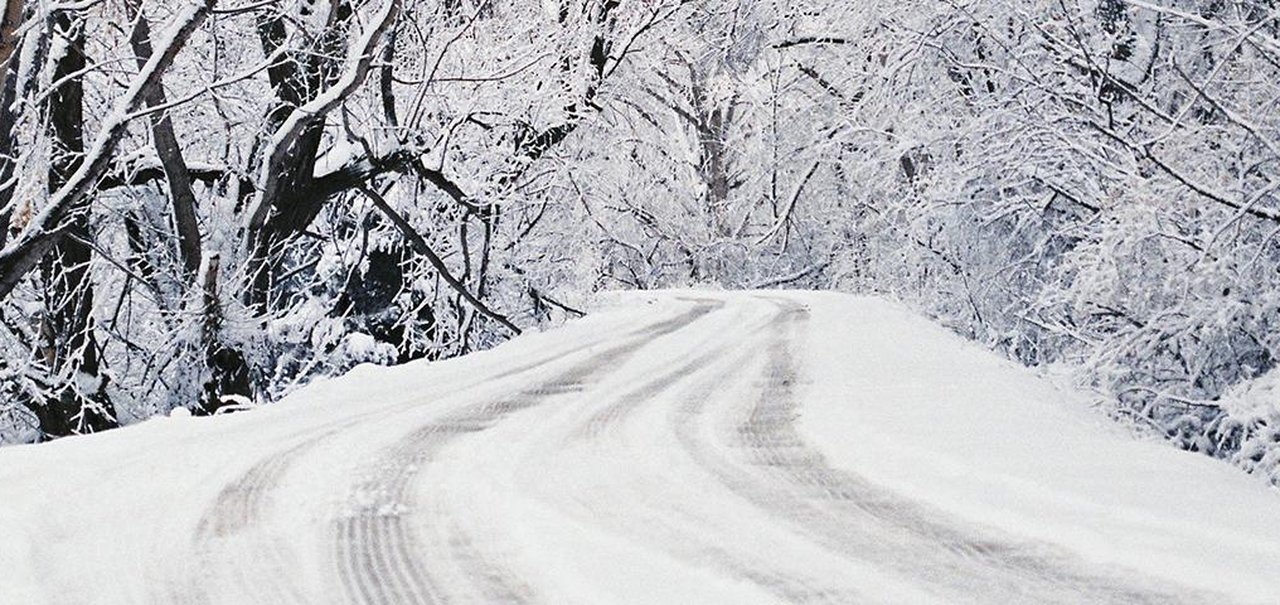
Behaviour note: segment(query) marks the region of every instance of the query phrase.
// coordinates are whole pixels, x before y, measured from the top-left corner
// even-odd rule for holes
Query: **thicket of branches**
[[[708,3],[637,58],[624,101],[613,103],[590,130],[592,151],[564,172],[564,195],[578,198],[598,239],[592,262],[608,284],[639,288],[708,280],[735,287],[788,286],[889,293],[924,308],[956,329],[1029,365],[1065,364],[1102,393],[1114,413],[1168,437],[1183,448],[1231,459],[1280,483],[1280,406],[1273,396],[1280,342],[1280,199],[1280,5],[1270,0],[965,0],[849,3]]]
[[[0,394],[10,441],[101,430],[183,406],[201,413],[271,399],[313,377],[338,373],[354,364],[452,356],[496,342],[551,314],[573,313],[553,286],[526,278],[525,264],[554,262],[541,252],[528,255],[518,248],[533,239],[546,202],[526,191],[539,162],[597,112],[601,88],[638,47],[639,39],[681,7],[681,0],[634,3],[600,0],[556,4],[453,0],[439,2],[291,0],[256,2],[109,0],[71,3],[6,0],[0,50],[4,92],[0,156],[0,217],[8,226],[0,240]]]
[[[201,412],[275,398],[304,382],[360,363],[446,357],[493,345],[522,328],[578,314],[578,303],[595,290],[710,283],[733,287],[809,287],[895,294],[1028,365],[1067,363],[1113,400],[1111,409],[1180,443],[1275,476],[1280,465],[1280,414],[1262,387],[1280,355],[1280,202],[1276,197],[1280,134],[1280,7],[1272,0],[910,0],[903,2],[680,0],[444,0],[92,1],[6,0],[0,36],[0,211],[8,228],[0,238],[0,399],[6,440],[28,440],[107,428],[181,406]]]

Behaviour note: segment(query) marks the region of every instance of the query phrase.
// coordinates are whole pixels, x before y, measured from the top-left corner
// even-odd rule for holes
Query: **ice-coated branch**
[[[370,188],[364,187],[362,191],[387,218],[392,222],[418,253],[424,256],[446,284],[478,311],[517,335],[522,333],[521,329],[514,324],[505,316],[498,313],[490,308],[469,291],[463,283],[452,275],[444,261],[432,250],[424,237],[416,231],[408,221],[389,204],[383,196]]]
[[[322,119],[359,88],[365,80],[375,57],[374,50],[383,34],[393,23],[400,9],[400,0],[387,0],[381,13],[356,44],[351,47],[345,66],[337,82],[322,94],[294,110],[276,130],[266,153],[261,175],[261,189],[251,205],[248,217],[246,237],[251,248],[256,243],[284,184],[280,178],[284,167],[290,163],[295,153],[295,145],[309,126]]]
[[[50,198],[44,208],[12,242],[0,251],[0,299],[7,297],[17,284],[53,246],[62,235],[70,217],[84,206],[111,165],[112,156],[119,142],[126,134],[134,111],[140,108],[191,35],[199,28],[218,0],[202,0],[188,5],[173,20],[166,32],[154,45],[156,51],[144,65],[131,85],[115,103],[105,119],[97,137],[85,154],[83,163]]]

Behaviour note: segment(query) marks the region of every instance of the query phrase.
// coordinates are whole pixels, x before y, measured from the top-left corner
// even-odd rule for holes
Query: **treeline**
[[[640,62],[627,96],[592,131],[599,149],[568,179],[600,237],[609,282],[641,287],[708,279],[735,287],[784,285],[888,293],[923,308],[956,329],[1030,366],[1065,365],[1100,392],[1116,415],[1168,437],[1184,448],[1226,458],[1280,482],[1280,404],[1265,394],[1280,351],[1280,37],[1280,5],[1270,0],[1000,0],[842,3],[816,0],[805,3],[729,3],[697,13]]]
[[[1244,406],[1235,395],[1271,372],[1280,353],[1280,175],[1280,6],[1271,0],[916,0],[902,2],[686,0],[442,0],[436,3],[324,0],[52,3],[6,0],[0,47],[4,101],[0,109],[0,207],[9,226],[0,253],[0,381],[8,441],[102,429],[181,406],[201,411],[271,400],[314,377],[335,374],[357,363],[448,357],[491,345],[526,327],[573,316],[591,291],[711,283],[738,288],[800,287],[888,293],[927,310],[958,330],[1028,365],[1064,364],[1105,395],[1115,413],[1195,449],[1274,475],[1280,467],[1280,415],[1275,404]]]
[[[226,0],[56,2],[5,0],[0,42],[3,100],[0,109],[0,295],[0,406],[5,441],[26,441],[101,430],[183,406],[200,413],[270,400],[314,377],[337,373],[356,363],[447,357],[489,345],[551,315],[573,313],[552,284],[525,277],[523,263],[541,260],[517,250],[544,215],[527,189],[541,161],[598,111],[600,90],[650,31],[681,7],[681,0],[634,3],[607,0],[536,2],[285,0],[237,3]]]

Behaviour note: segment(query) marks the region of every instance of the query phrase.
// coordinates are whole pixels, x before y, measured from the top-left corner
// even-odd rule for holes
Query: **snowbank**
[[[1247,602],[1280,603],[1280,493],[1221,462],[1156,443],[1138,441],[1088,406],[1089,397],[1066,390],[945,330],[891,302],[836,295],[809,294],[815,327],[806,351],[811,378],[800,428],[809,440],[824,451],[833,465],[854,471],[879,484],[967,519],[1065,546],[1092,559],[1232,595]]]

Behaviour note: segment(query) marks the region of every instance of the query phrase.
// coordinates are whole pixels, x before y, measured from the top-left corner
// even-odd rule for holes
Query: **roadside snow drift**
[[[825,294],[670,292],[619,296],[619,304],[559,330],[521,337],[499,348],[452,361],[387,368],[363,367],[258,411],[215,418],[166,418],[95,436],[0,450],[0,603],[997,603],[1280,602],[1280,498],[1258,481],[1211,460],[1133,439],[1086,408],[1083,397],[1066,392],[886,301]]]

